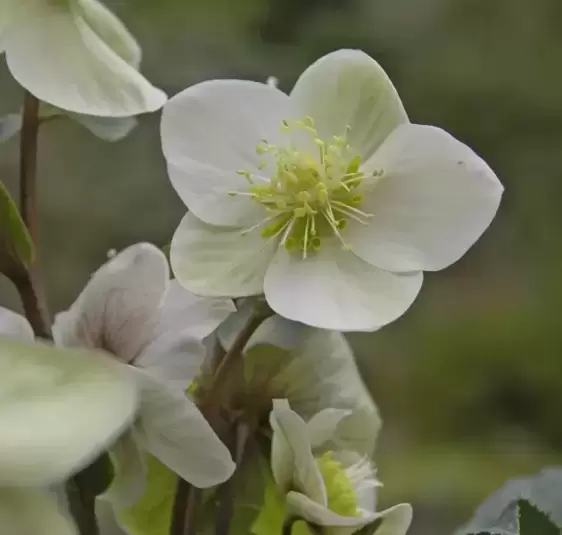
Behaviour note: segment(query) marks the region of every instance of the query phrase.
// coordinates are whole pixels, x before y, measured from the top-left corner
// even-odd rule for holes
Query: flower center
[[[316,459],[317,465],[323,478],[327,493],[328,508],[339,515],[350,517],[359,516],[357,496],[352,481],[348,476],[341,462],[333,459],[331,452],[326,452],[320,457]]]
[[[311,117],[306,117],[301,121],[283,121],[281,128],[283,132],[311,136],[313,152],[299,151],[294,145],[282,146],[271,145],[264,139],[256,148],[257,154],[271,154],[275,164],[274,174],[268,179],[259,177],[249,170],[239,170],[238,173],[246,178],[249,184],[248,192],[230,192],[231,195],[247,195],[267,209],[268,217],[242,232],[247,233],[259,229],[263,239],[279,238],[288,251],[300,253],[303,258],[320,249],[324,240],[334,236],[347,248],[342,234],[350,218],[364,225],[372,215],[359,210],[364,198],[358,189],[365,177],[364,173],[359,170],[361,159],[353,151],[347,140],[350,130],[347,126],[344,136],[335,136],[328,142],[320,139]],[[382,177],[382,171],[375,171],[372,177]],[[256,168],[263,170],[267,163],[261,162]]]

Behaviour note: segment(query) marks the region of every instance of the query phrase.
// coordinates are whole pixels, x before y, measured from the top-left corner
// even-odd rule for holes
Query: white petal
[[[118,508],[131,506],[135,504],[144,493],[146,488],[146,483],[147,470],[143,454],[138,447],[131,432],[129,431],[123,434],[110,451],[111,457],[115,471],[115,476],[109,488],[100,498],[111,502],[113,506]]]
[[[339,243],[325,243],[318,254],[311,255],[305,260],[280,248],[266,273],[264,291],[268,303],[275,312],[287,318],[320,328],[344,331],[373,331],[395,320],[406,312],[419,292],[422,282],[422,272],[400,275],[391,273],[372,266],[350,252],[342,249]]]
[[[217,227],[205,224],[189,212],[181,222],[173,237],[170,254],[172,269],[176,278],[182,286],[196,294],[210,296],[243,297],[262,293],[264,276],[268,266],[275,253],[276,244],[261,237],[258,231],[242,235],[240,229]]]
[[[124,367],[99,352],[74,349],[57,348],[42,344],[32,344],[3,340],[0,344],[0,396],[2,400],[0,407],[0,486],[13,485],[47,485],[62,479],[90,462],[119,435],[133,416],[137,401],[136,386],[125,373]]]
[[[79,114],[68,113],[68,116],[86,128],[95,136],[106,141],[115,142],[122,140],[137,126],[138,122],[135,117],[123,117],[119,118],[113,117],[102,117],[90,116]]]
[[[248,191],[248,181],[235,171],[244,170],[267,177],[271,174],[271,155],[258,155],[255,147],[265,139],[274,145],[281,136],[280,129],[283,120],[291,115],[289,98],[277,89],[255,82],[236,80],[213,80],[194,85],[172,98],[163,109],[161,132],[163,149],[168,165],[169,174],[172,184],[184,202],[195,215],[207,223],[237,226],[245,226],[263,218],[263,208],[246,196],[228,196],[229,191]],[[257,167],[264,160],[269,166],[261,172]]]
[[[7,535],[76,535],[76,530],[71,520],[59,510],[55,496],[49,492],[35,489],[1,489],[0,494],[0,533]]]
[[[281,393],[288,398],[292,408],[304,419],[309,419],[324,408],[349,409],[353,413],[338,423],[337,432],[330,441],[330,450],[346,449],[368,456],[372,455],[381,422],[377,409],[358,371],[354,356],[349,345],[341,333],[309,328],[308,334],[290,354],[286,367],[276,374],[271,384],[272,390]]]
[[[142,243],[129,247],[110,260],[97,271],[69,310],[57,315],[53,328],[53,332],[56,342],[65,346],[82,346],[105,349],[126,362],[132,361],[152,337],[153,322],[167,290],[169,270],[165,255],[153,245]]]
[[[307,423],[308,433],[310,437],[312,448],[319,448],[324,444],[333,438],[338,426],[342,421],[345,418],[351,414],[350,410],[337,409],[331,408],[326,408],[315,414]]]
[[[79,14],[105,43],[127,63],[137,69],[139,68],[142,57],[142,52],[140,46],[121,21],[108,9],[103,4],[97,0],[78,0],[76,3],[76,8]]]
[[[134,63],[138,56],[133,49],[130,36],[115,24],[115,18],[94,2],[81,0],[80,4],[65,9],[51,3],[34,5],[27,17],[8,32],[4,44],[9,69],[16,80],[38,98],[63,109],[74,112],[102,116],[128,116],[157,110],[166,102],[166,95],[160,90],[152,86],[130,63]]]
[[[245,348],[245,352],[258,345],[265,344],[289,351],[295,348],[309,332],[309,328],[302,324],[288,320],[277,315],[274,315],[261,323],[249,340]],[[255,299],[249,298],[239,309],[220,325],[217,332],[220,341],[223,347],[228,350],[253,313],[255,304]]]
[[[24,317],[6,308],[0,307],[0,338],[9,338],[17,340],[32,342],[34,339],[34,334],[30,324]]]
[[[135,372],[142,387],[139,419],[134,428],[135,437],[144,448],[181,477],[197,487],[205,488],[222,483],[232,475],[235,467],[227,447],[222,443],[193,402],[183,394],[170,389],[141,370],[130,369]]]
[[[348,528],[354,528],[356,529],[342,531],[341,533],[350,533],[374,521],[377,517],[377,513],[370,513],[366,512],[361,516],[346,517],[338,514],[312,500],[307,496],[298,492],[291,492],[287,493],[287,500],[288,510],[294,514],[301,517],[310,522],[322,526]],[[331,533],[338,533],[334,531]]]
[[[378,527],[375,532],[376,535],[405,535],[411,523],[413,514],[411,505],[403,503],[396,505],[378,513],[377,518],[378,519],[382,520],[382,522]]]
[[[326,491],[323,480],[312,453],[311,445],[306,424],[298,414],[291,409],[287,400],[273,400],[273,409],[270,416],[270,422],[273,430],[272,449],[272,463],[273,475],[280,488],[284,489],[291,488],[296,488],[303,492],[317,503],[325,505],[327,501]],[[288,462],[292,463],[292,473],[291,484],[287,485],[286,479],[289,469]]]
[[[398,125],[408,122],[408,118],[398,95],[390,80],[379,64],[363,52],[356,50],[339,50],[323,57],[314,63],[302,74],[291,93],[291,99],[302,116],[311,116],[321,139],[330,140],[334,135],[343,136],[347,126],[352,127],[348,139],[353,150],[357,151],[362,159],[370,157],[384,140]]]
[[[371,225],[350,224],[346,230],[346,237],[354,252],[365,260],[381,268],[394,271],[439,270],[457,261],[477,240],[493,220],[500,203],[503,187],[487,164],[470,149],[442,130],[434,127],[405,124],[394,132],[366,166],[384,170],[384,176],[366,196],[361,209],[374,215]]]
[[[206,357],[206,348],[202,341],[236,310],[233,302],[229,299],[211,298],[204,298],[197,296],[180,286],[174,279],[170,284],[157,316],[157,320],[150,343],[142,349],[135,361],[135,366],[144,368],[155,378],[163,380],[169,384],[174,383],[183,391],[187,389],[192,380],[197,376]]]

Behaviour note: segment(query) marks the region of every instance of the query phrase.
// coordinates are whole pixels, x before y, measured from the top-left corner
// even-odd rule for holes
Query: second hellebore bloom
[[[155,111],[163,106],[167,99],[165,93],[151,85],[139,72],[141,53],[139,45],[118,18],[114,15],[98,0],[0,0],[0,53],[5,51],[8,68],[18,83],[39,99],[65,110],[78,113],[97,116],[122,117]]]
[[[326,438],[334,434],[341,419],[347,416],[347,411],[330,409],[318,413],[306,422],[291,409],[287,400],[274,400],[270,419],[273,432],[271,459],[272,470],[277,487],[285,496],[287,503],[287,518],[301,518],[321,528],[321,533],[328,535],[351,535],[365,526],[380,522],[377,532],[386,535],[405,535],[412,517],[411,505],[400,504],[380,512],[376,512],[376,489],[380,484],[375,477],[369,458],[362,457],[351,451],[334,451],[325,447]]]
[[[457,261],[484,232],[497,211],[503,189],[492,170],[473,151],[439,128],[411,124],[393,85],[379,65],[361,51],[343,50],[322,57],[302,74],[289,96],[270,85],[238,80],[217,80],[194,85],[170,100],[163,110],[162,141],[171,181],[189,210],[174,236],[171,252],[174,274],[180,283],[197,294],[236,297],[264,294],[271,308],[284,317],[317,327],[342,331],[372,331],[398,318],[408,309],[421,288],[423,270],[440,270]]]
[[[143,451],[149,452],[183,478],[198,487],[209,487],[227,480],[235,468],[229,452],[185,392],[205,356],[205,348],[202,342],[234,309],[232,302],[224,299],[205,299],[194,296],[169,279],[168,263],[163,253],[153,245],[142,243],[127,248],[110,260],[96,272],[71,308],[57,316],[52,330],[57,345],[69,347],[85,347],[105,350],[121,362],[124,369],[138,385],[140,402],[137,417],[130,432],[126,433],[111,451],[117,464],[117,478],[107,497],[117,506],[132,504],[143,491],[144,477]],[[24,319],[5,312],[1,318],[13,334],[19,332],[23,338],[31,338],[32,334]]]

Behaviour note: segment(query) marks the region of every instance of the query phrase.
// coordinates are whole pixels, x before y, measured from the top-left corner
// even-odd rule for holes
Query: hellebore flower
[[[39,99],[67,111],[96,116],[123,117],[154,111],[162,107],[168,98],[164,92],[154,87],[140,74],[141,48],[119,19],[98,0],[3,0],[0,9],[0,52],[5,52],[8,68],[18,83]]]
[[[488,227],[498,208],[503,188],[490,167],[470,149],[439,128],[411,124],[396,91],[381,66],[361,51],[341,50],[319,59],[302,74],[289,96],[269,84],[237,80],[217,80],[200,83],[174,96],[163,109],[161,136],[171,183],[189,209],[174,236],[171,249],[172,268],[179,283],[199,295],[240,297],[263,294],[273,310],[284,317],[316,327],[342,331],[373,331],[395,320],[406,311],[420,291],[423,270],[440,270],[457,261]]]
[[[346,411],[328,410],[319,413],[306,422],[291,409],[287,400],[275,400],[271,414],[271,424],[273,431],[271,461],[272,471],[278,490],[285,495],[287,504],[287,519],[303,519],[320,528],[322,533],[333,535],[350,535],[370,524],[377,523],[377,532],[386,535],[404,535],[411,523],[412,511],[410,504],[400,504],[380,512],[376,512],[376,487],[380,485],[375,476],[370,460],[348,451],[334,451],[323,447],[325,442],[336,430],[339,420],[346,416]]]
[[[33,334],[23,318],[5,309],[0,308],[0,531],[14,535],[71,535],[75,533],[74,525],[59,508],[54,493],[48,488],[61,482],[93,461],[102,450],[111,445],[133,418],[137,404],[137,392],[135,384],[123,369],[101,352],[81,349],[64,349],[33,342]]]

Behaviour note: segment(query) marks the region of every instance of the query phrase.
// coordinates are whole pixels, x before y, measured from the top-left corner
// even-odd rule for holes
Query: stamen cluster
[[[344,136],[334,136],[329,143],[319,137],[312,118],[308,116],[301,121],[282,121],[281,131],[294,138],[303,133],[311,138],[310,151],[298,150],[292,142],[285,146],[272,145],[265,139],[255,148],[259,155],[272,154],[275,164],[275,170],[271,179],[264,179],[247,170],[239,170],[238,173],[246,178],[249,184],[248,192],[230,192],[231,195],[248,195],[263,206],[270,215],[255,225],[242,232],[246,233],[259,229],[261,236],[267,239],[279,238],[287,250],[300,253],[304,259],[311,253],[320,250],[323,240],[335,235],[347,249],[342,233],[350,218],[364,224],[373,216],[358,209],[364,199],[359,189],[366,175],[358,169],[362,160],[353,151],[348,142],[350,128],[347,126]],[[267,167],[264,160],[257,166],[260,171]],[[374,176],[381,176],[383,172],[376,172]]]

